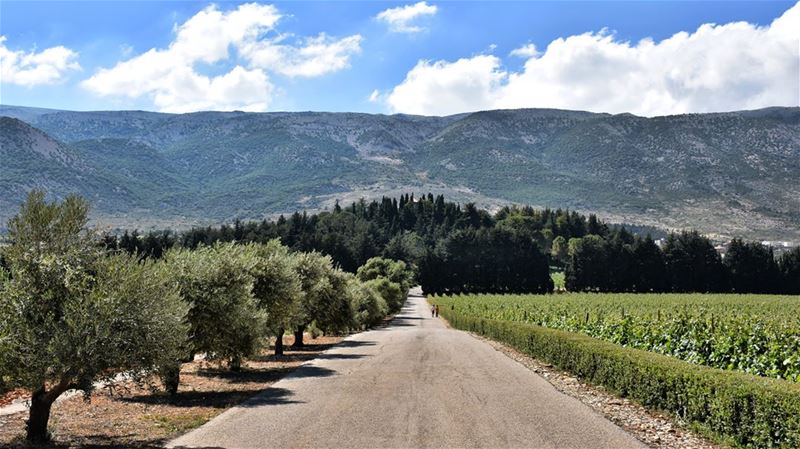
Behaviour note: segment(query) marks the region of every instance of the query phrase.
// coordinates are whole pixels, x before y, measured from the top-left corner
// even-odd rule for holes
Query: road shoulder
[[[617,396],[600,387],[587,384],[565,372],[559,370],[551,365],[535,359],[511,347],[476,334],[467,332],[473,337],[483,342],[537,374],[562,393],[575,398],[635,437],[648,446],[655,449],[723,449],[727,447],[713,442],[691,430],[687,424],[675,418],[648,409],[632,401]]]

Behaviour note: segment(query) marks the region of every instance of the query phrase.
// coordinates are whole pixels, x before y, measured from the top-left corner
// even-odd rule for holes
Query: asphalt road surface
[[[171,442],[169,447],[280,448],[553,448],[645,448],[642,443],[577,400],[559,392],[538,375],[482,342],[463,332],[447,328],[440,319],[432,318],[424,297],[411,295],[401,313],[386,327],[354,335],[313,361],[304,365],[251,400],[227,411],[203,426]]]

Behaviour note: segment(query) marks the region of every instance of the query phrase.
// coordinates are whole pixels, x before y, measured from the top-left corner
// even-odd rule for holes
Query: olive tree
[[[358,280],[359,279],[352,278],[349,283],[349,295],[354,315],[354,321],[357,328],[362,329],[370,327],[379,324],[386,315],[388,311],[388,307],[386,302],[379,292],[375,288],[375,280],[365,283]],[[390,281],[383,280],[388,283]]]
[[[386,313],[395,313],[399,312],[407,296],[407,292],[402,291],[400,284],[393,282],[386,278],[380,277],[364,282],[367,286],[379,294],[385,303],[387,307]]]
[[[219,243],[194,250],[174,249],[167,253],[166,260],[172,269],[179,286],[180,295],[189,306],[188,318],[190,351],[194,353],[204,353],[208,359],[226,360],[232,370],[238,370],[244,357],[254,354],[261,347],[266,329],[267,314],[260,308],[253,292],[255,281],[253,274],[257,265],[257,259],[254,253],[245,246],[231,243]]]
[[[0,289],[5,286],[5,285],[9,280],[9,274],[6,268],[1,264],[0,265]],[[0,257],[2,257],[1,254]]]
[[[353,327],[354,315],[354,311],[352,307],[352,301],[349,287],[352,282],[356,281],[355,276],[336,267],[327,274],[327,281],[320,297],[319,307],[320,311],[314,320],[317,325],[317,327],[328,333],[342,333],[347,331]]]
[[[348,279],[345,273],[338,269],[334,268],[331,258],[316,252],[295,254],[295,267],[300,279],[302,291],[300,306],[292,321],[295,335],[295,345],[303,346],[303,332],[306,327],[313,322],[321,329],[326,332],[340,332],[346,330],[352,323],[353,314],[348,296]],[[282,349],[277,341],[276,346],[276,354],[281,353]],[[282,340],[282,332],[277,337]]]
[[[322,292],[326,287],[327,275],[333,268],[332,259],[317,252],[294,253],[294,266],[301,284],[301,296],[299,306],[293,317],[291,326],[295,336],[294,345],[298,347],[303,346],[303,332],[308,325],[312,323],[320,311]],[[284,329],[280,329],[276,336],[275,355],[283,354],[282,338]]]
[[[383,282],[373,282],[373,287],[377,289],[386,302],[389,308],[389,312],[396,313],[401,309],[403,304],[414,281],[414,271],[404,262],[378,257],[370,259],[362,266],[357,270],[357,275],[360,280],[365,282],[383,280]]]
[[[6,377],[8,369],[3,368],[7,366],[6,355],[9,352],[7,348],[9,341],[8,335],[4,334],[4,327],[0,325],[0,394],[8,390],[8,383]],[[4,263],[0,263],[0,301],[6,297],[5,288],[6,290],[9,279],[9,275]],[[0,262],[4,262],[4,260],[0,252]]]
[[[106,256],[96,243],[93,234],[86,231],[88,204],[76,196],[67,197],[63,202],[46,203],[43,192],[35,191],[30,194],[17,215],[8,222],[10,244],[5,252],[12,279],[3,287],[0,303],[0,335],[2,350],[0,365],[11,385],[32,390],[26,439],[41,442],[50,438],[47,428],[52,404],[66,390],[76,388],[90,394],[98,380],[110,380],[119,372],[142,381],[166,360],[173,359],[179,351],[185,335],[184,318],[186,309],[162,264],[141,263],[128,256]]]
[[[251,273],[254,279],[253,294],[258,306],[265,313],[267,333],[277,336],[276,349],[280,346],[282,351],[282,336],[286,329],[292,327],[294,322],[301,312],[303,293],[300,277],[296,268],[297,258],[289,252],[288,248],[280,244],[278,238],[263,244],[247,244],[247,249],[255,258]]]

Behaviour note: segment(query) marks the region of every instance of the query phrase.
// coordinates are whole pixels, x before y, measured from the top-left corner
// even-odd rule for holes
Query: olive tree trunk
[[[285,331],[284,329],[279,329],[276,336],[275,347],[274,355],[283,355],[284,353],[283,340],[283,335]]]
[[[294,342],[292,346],[298,348],[303,347],[304,345],[303,339],[304,335],[304,330],[305,326],[299,326],[294,332]]]
[[[175,363],[164,366],[159,369],[159,373],[166,392],[171,396],[177,395],[180,383],[180,378],[181,362],[175,362]]]
[[[31,400],[31,405],[29,413],[29,418],[26,424],[26,438],[29,442],[36,443],[46,442],[50,439],[50,435],[48,431],[48,424],[53,403],[61,394],[67,390],[71,380],[64,378],[56,385],[52,389],[48,391],[44,385],[32,393]]]
[[[241,355],[237,354],[231,358],[229,365],[230,370],[234,372],[239,372],[241,371],[242,359]]]

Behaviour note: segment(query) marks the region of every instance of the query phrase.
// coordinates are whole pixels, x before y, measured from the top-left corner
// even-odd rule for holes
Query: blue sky
[[[311,1],[260,3],[245,11],[239,2],[44,2],[3,0],[0,4],[1,103],[77,110],[138,109],[180,112],[205,109],[362,111],[388,113],[447,114],[472,110],[511,107],[553,107],[651,115],[798,105],[800,9],[794,2],[771,1],[749,2],[381,2]],[[217,39],[228,49],[215,55],[200,38],[233,33],[242,27],[251,34]],[[141,57],[153,48],[156,54]]]

